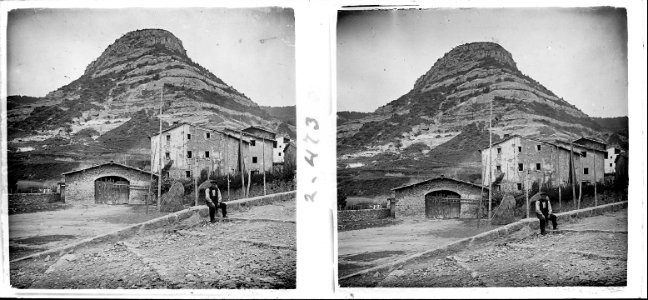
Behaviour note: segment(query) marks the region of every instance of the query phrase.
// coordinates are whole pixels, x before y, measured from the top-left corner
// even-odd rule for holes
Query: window
[[[165,152],[165,157],[168,161],[170,158],[170,152]]]
[[[166,139],[167,143],[169,143],[171,139],[171,135],[166,135]]]
[[[541,145],[537,145],[537,151],[541,151]]]
[[[185,174],[187,178],[190,178],[191,176],[191,171],[187,170],[189,171],[185,171]]]
[[[190,140],[191,138],[191,134],[187,134],[187,139]]]
[[[588,175],[589,173],[589,169],[588,168],[584,168],[583,170],[583,174]]]
[[[210,132],[206,132],[205,135],[205,139],[210,139],[211,137],[211,133]]]
[[[498,147],[497,150],[497,154],[501,154],[501,149],[502,151],[501,147]]]
[[[536,170],[541,170],[541,163],[536,163]]]
[[[610,163],[609,166],[612,167],[612,163]]]
[[[517,190],[522,190],[522,184],[521,183],[517,183]]]
[[[187,158],[192,158],[192,151],[187,151]]]
[[[277,148],[277,142],[275,141],[273,141],[273,148]]]
[[[258,159],[257,157],[252,157],[252,163],[257,163]]]
[[[496,168],[497,171],[500,172],[501,172],[501,165],[497,165]]]
[[[254,140],[250,140],[250,145],[252,146],[256,146],[256,141]]]
[[[518,146],[518,152],[521,153],[522,151],[522,147],[520,146]]]
[[[279,151],[278,156],[282,156],[282,153],[280,152]]]
[[[205,151],[204,156],[206,158],[210,158],[210,152],[209,151]]]
[[[584,151],[582,152],[581,153],[582,157],[586,158],[587,157],[587,153],[588,152]]]
[[[524,171],[524,166],[521,162],[519,165],[518,163],[518,171]]]
[[[606,151],[604,154],[604,159],[608,159],[608,154]]]

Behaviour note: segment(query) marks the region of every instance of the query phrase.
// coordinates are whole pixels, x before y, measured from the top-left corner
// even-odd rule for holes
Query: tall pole
[[[592,154],[594,155],[592,155],[594,163],[593,162],[594,174],[594,204],[595,208],[598,204],[597,199],[597,188],[596,163],[596,158],[597,158],[595,153]]]
[[[240,165],[241,181],[242,185],[241,186],[242,198],[245,198],[245,183],[244,164],[244,160],[242,144],[242,131],[239,131],[239,157]]]
[[[159,124],[159,136],[158,155],[158,159],[159,163],[158,168],[158,183],[157,208],[159,213],[161,210],[161,188],[162,182],[161,184],[162,178],[162,159],[161,155],[162,151],[162,122],[161,118],[163,106],[163,89],[164,85],[162,85],[161,92],[160,101]]]
[[[481,217],[483,202],[483,193],[485,182],[484,177],[485,169],[486,168],[482,167],[482,173],[481,171],[482,179],[481,177],[482,182],[481,191],[480,195],[479,200],[477,211],[477,216],[478,220],[477,225],[479,228],[481,221]]]
[[[525,172],[523,172],[524,178],[525,200],[526,198],[526,218],[529,218],[530,216],[529,197],[528,179],[526,175],[528,174],[528,169],[525,174]]]
[[[198,201],[197,176],[197,159],[195,155],[194,157],[194,170],[193,174],[194,188],[195,200],[194,202],[195,206],[198,206]],[[197,153],[196,154],[197,156]]]
[[[558,178],[558,190],[559,194],[558,195],[559,211],[562,212],[562,178],[561,174],[562,174],[560,167],[560,154],[559,149],[555,148],[556,152],[556,157],[557,157],[556,161],[557,169],[556,167]]]
[[[264,197],[266,194],[266,183],[265,164],[265,138],[262,137],[262,145],[263,143],[262,150],[262,157],[263,179],[263,189]]]
[[[226,152],[225,157],[226,161],[226,166],[227,186],[227,199],[229,202],[230,198],[230,170],[231,170],[229,162],[230,162],[229,157],[229,139],[228,137],[224,135],[224,138],[227,138],[226,146],[225,150]]]
[[[489,174],[488,177],[489,187],[488,192],[489,190],[489,196],[488,217],[489,221],[492,217],[492,120],[493,104],[493,100],[491,97],[490,104],[489,129],[489,165],[488,163],[489,168],[488,170]]]
[[[571,181],[572,189],[572,204],[573,206],[573,201],[576,200],[576,193],[575,189],[576,175],[574,158],[573,153],[573,142],[570,142],[570,174],[572,178],[572,183]]]
[[[578,200],[578,204],[577,208],[580,209],[581,205],[582,191],[582,187],[583,181],[581,176],[581,180],[579,180],[579,187]],[[581,153],[579,156],[579,166],[580,172],[583,172],[583,158]]]

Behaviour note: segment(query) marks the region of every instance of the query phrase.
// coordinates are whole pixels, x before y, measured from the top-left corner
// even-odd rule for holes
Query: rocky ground
[[[433,220],[422,218],[408,218],[395,221],[380,227],[375,226],[354,230],[338,231],[338,276],[343,276],[409,256],[416,253],[431,249],[442,247],[457,240],[490,230],[497,227],[483,223],[479,225],[473,220],[460,220],[456,219],[440,220]]]
[[[384,275],[378,273],[354,278],[341,282],[341,286],[425,287],[513,287],[536,286],[623,286],[627,284],[627,209],[601,216],[583,219],[576,223],[567,224],[545,236],[536,233],[511,235],[482,245],[457,252],[408,262],[403,266]]]
[[[10,265],[11,285],[17,288],[60,289],[131,288],[180,288],[203,289],[224,288],[228,289],[247,288],[295,288],[296,266],[296,245],[294,215],[294,203],[255,207],[245,212],[231,212],[232,219],[211,224],[203,220],[189,222],[139,235],[114,243],[105,243],[87,247],[64,255],[16,262]],[[282,211],[286,214],[281,219],[293,219],[272,221],[254,219],[263,216],[260,211],[269,211],[268,219]],[[252,217],[247,220],[237,218]]]

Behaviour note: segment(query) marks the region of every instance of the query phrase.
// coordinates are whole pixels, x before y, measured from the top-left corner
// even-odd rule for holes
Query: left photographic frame
[[[227,8],[158,8],[20,8],[7,10],[7,66],[6,135],[8,211],[8,236],[9,284],[17,289],[296,289],[296,232],[295,21],[293,8],[273,7]]]

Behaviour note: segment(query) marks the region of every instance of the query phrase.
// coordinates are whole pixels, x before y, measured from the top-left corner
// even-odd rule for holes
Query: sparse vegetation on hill
[[[271,116],[291,125],[296,126],[296,106],[292,105],[294,106],[275,107],[265,106],[260,107],[265,111]]]
[[[47,178],[58,177],[61,171],[70,171],[69,166],[51,160],[76,160],[99,163],[111,160],[123,162],[139,167],[148,167],[149,136],[155,134],[159,128],[157,117],[162,85],[164,89],[164,108],[165,120],[203,124],[208,123],[216,128],[219,124],[256,125],[267,126],[294,137],[294,127],[281,122],[260,107],[246,96],[188,57],[181,41],[166,30],[147,29],[130,32],[117,39],[94,61],[89,64],[82,76],[42,98],[19,96],[8,96],[8,107],[11,116],[7,127],[12,155],[10,173],[17,178],[32,176]],[[202,111],[193,118],[191,114],[198,106]],[[55,166],[50,170],[45,170],[48,164]],[[293,108],[292,125],[295,119]]]

